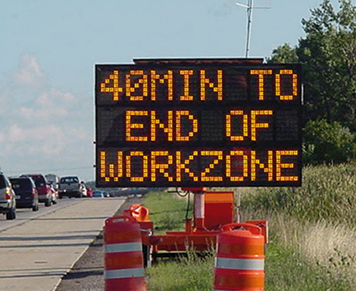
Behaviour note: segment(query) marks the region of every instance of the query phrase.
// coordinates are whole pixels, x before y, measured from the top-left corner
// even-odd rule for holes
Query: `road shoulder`
[[[103,275],[104,265],[103,242],[102,232],[96,238],[91,244],[85,253],[81,257],[74,265],[70,272],[65,275],[58,286],[55,290],[58,291],[71,291],[75,290],[86,291],[104,291],[104,280]],[[116,215],[121,215],[124,209],[128,209],[130,205],[137,204],[142,202],[142,198],[128,198],[123,204],[117,212]]]

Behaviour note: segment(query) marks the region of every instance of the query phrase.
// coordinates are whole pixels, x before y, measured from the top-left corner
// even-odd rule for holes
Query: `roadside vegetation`
[[[154,221],[155,231],[156,234],[160,234],[172,230],[181,231],[185,228],[185,224],[184,224],[187,207],[187,198],[181,198],[175,193],[170,193],[162,191],[155,191],[148,194],[144,196],[144,200],[143,205],[149,209],[150,220]]]
[[[266,290],[326,290],[341,291],[354,289],[355,284],[354,280],[356,273],[356,251],[354,247],[356,238],[355,222],[356,188],[356,162],[337,165],[328,165],[309,166],[304,169],[303,178],[303,187],[297,188],[250,188],[242,190],[241,205],[242,221],[250,219],[269,219],[270,241],[266,250]],[[202,260],[197,258],[193,252],[189,252],[189,256],[175,261],[161,261],[156,265],[147,270],[150,290],[211,290],[213,279],[213,254]],[[184,220],[186,213],[187,199],[183,199],[173,194],[162,192],[151,192],[145,198],[144,203],[150,210],[150,216],[161,233],[174,229],[179,230],[184,229]]]
[[[303,174],[303,186],[299,188],[255,188],[244,191],[242,195],[242,209],[243,219],[266,217],[269,221],[270,233],[270,243],[267,248],[266,271],[267,284],[267,290],[355,290],[356,260],[356,251],[354,247],[356,237],[355,218],[356,188],[356,162],[346,163],[347,164],[310,166],[305,168]],[[295,279],[296,285],[291,284]],[[276,275],[276,269],[280,268]]]
[[[254,213],[262,211],[265,213],[284,213],[297,219],[304,222],[317,222],[321,220],[333,224],[340,224],[351,227],[354,227],[356,216],[355,208],[356,204],[356,162],[334,165],[328,165],[306,166],[303,170],[303,176],[302,187],[290,188],[252,188],[248,190],[248,194],[243,195],[243,207],[249,212]]]
[[[183,257],[172,260],[159,259],[158,264],[154,264],[151,268],[146,269],[146,273],[148,278],[148,290],[153,291],[211,291],[213,283],[213,268],[214,252],[209,253],[204,259],[198,258],[195,252],[191,250],[187,250],[187,257]],[[155,234],[163,234],[168,231],[174,230],[181,231],[185,230],[185,219],[187,212],[189,195],[183,198],[174,193],[160,192],[151,192],[144,196],[143,205],[149,209],[150,213],[150,219],[154,222]],[[192,202],[188,210],[188,217],[192,218]]]
[[[338,291],[355,290],[356,264],[356,251],[355,247],[356,235],[355,223],[356,187],[356,162],[347,164],[310,166],[306,167],[303,174],[303,187],[297,188],[244,188],[241,197],[241,205],[242,221],[250,219],[268,219],[270,232],[269,243],[266,249],[266,291],[291,291],[304,290],[323,291],[327,290]],[[198,259],[194,252],[188,251],[188,257],[175,260],[159,260],[158,264],[147,270],[149,291],[169,291],[173,290],[186,291],[200,291],[211,290],[213,283],[213,268],[214,256],[213,252],[204,259]],[[187,204],[187,198],[183,199],[174,194],[162,192],[151,192],[145,196],[144,205],[150,209],[150,218],[158,228],[159,233],[164,233],[171,230],[183,230]]]
[[[267,219],[269,223],[269,243],[266,248],[266,291],[347,291],[356,289],[356,210],[356,48],[356,8],[350,0],[339,0],[338,10],[333,7],[330,0],[322,0],[318,8],[312,9],[310,18],[301,20],[305,36],[298,40],[296,47],[284,44],[275,49],[267,62],[284,63],[301,63],[303,68],[304,97],[303,154],[303,182],[300,188],[244,188],[241,192],[241,221],[252,219]],[[214,253],[202,260],[190,251],[188,257],[172,261],[163,261],[147,270],[149,291],[196,291],[212,290]],[[184,230],[187,200],[171,194],[160,192],[152,192],[145,196],[144,203],[151,211],[151,219],[157,227],[157,231],[161,233],[171,230]]]

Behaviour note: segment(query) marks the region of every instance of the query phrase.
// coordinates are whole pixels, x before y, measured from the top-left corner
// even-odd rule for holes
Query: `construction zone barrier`
[[[128,216],[117,216],[108,219],[105,221],[104,232],[104,237],[105,267],[104,271],[105,287],[105,291],[116,291],[120,290],[131,291],[146,291],[143,262],[142,243],[140,226],[134,217]]]
[[[149,221],[149,212],[148,208],[144,207],[140,204],[132,204],[129,209],[125,210],[124,209],[124,214],[136,218],[136,220],[140,222]]]
[[[264,248],[265,238],[262,234],[261,228],[255,225],[247,223],[232,223],[223,226],[221,233],[217,235],[217,251],[215,260],[214,279],[214,287],[213,291],[237,290],[242,291],[263,291],[265,275],[264,268]]]

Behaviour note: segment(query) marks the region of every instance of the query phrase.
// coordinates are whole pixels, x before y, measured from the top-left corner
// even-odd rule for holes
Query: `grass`
[[[345,275],[333,272],[332,267],[323,266],[309,261],[304,257],[292,246],[287,246],[278,242],[273,240],[267,247],[266,268],[266,291],[273,291],[336,291],[353,290],[350,285],[349,278]]]
[[[326,290],[335,291],[354,290],[355,264],[355,257],[356,251],[354,248],[355,232],[348,227],[320,221],[318,223],[302,221],[292,217],[280,214],[269,217],[271,240],[267,247],[266,270],[266,290],[318,290],[322,291]]]
[[[356,289],[356,250],[355,246],[356,236],[355,224],[356,220],[356,163],[351,163],[335,166],[326,166],[306,167],[303,171],[303,186],[299,188],[243,188],[241,202],[242,221],[253,219],[268,219],[270,228],[270,242],[266,248],[266,291],[320,291],[347,291]],[[170,261],[160,262],[147,271],[149,291],[180,291],[211,290],[213,285],[213,255],[209,256],[204,260],[198,260],[193,254],[177,261]],[[159,192],[151,192],[145,198],[144,203],[151,211],[151,220],[155,222],[160,232],[164,232],[168,230],[183,230],[186,211],[186,199],[178,199],[176,195]]]
[[[146,270],[149,280],[148,289],[151,291],[211,291],[213,284],[213,263],[214,257],[213,255],[207,256],[203,259],[197,257],[195,253],[188,251],[188,257],[182,257],[175,261],[163,261]]]
[[[149,209],[150,220],[154,222],[155,230],[155,234],[161,234],[167,231],[175,230],[180,231],[184,230],[185,226],[185,218],[187,207],[188,195],[184,198],[180,198],[176,193],[158,192],[151,192],[147,195],[146,195],[144,200],[143,205]]]
[[[299,290],[299,286],[307,290],[355,290],[356,264],[356,252],[355,247],[356,232],[355,228],[356,216],[355,210],[356,196],[356,163],[350,163],[341,165],[327,166],[305,167],[303,175],[303,186],[299,188],[256,188],[243,192],[241,203],[243,207],[242,213],[246,219],[261,217],[268,218],[270,225],[270,232],[274,240],[269,246],[275,245],[280,250],[293,248],[293,255],[298,257],[305,269],[310,271],[315,278],[321,278],[316,281],[308,279],[298,280],[302,275],[297,273],[298,267],[289,269],[287,261],[282,263],[286,268],[278,280],[272,282],[287,282],[294,277],[299,283],[291,289],[279,289],[275,286],[271,287],[269,281],[266,284],[268,290]],[[272,274],[267,268],[266,272],[268,280]],[[267,267],[274,268],[275,263],[267,263]],[[294,271],[286,277],[289,270]]]
[[[187,257],[181,257],[174,260],[162,260],[161,258],[157,264],[146,270],[146,274],[148,278],[148,289],[151,291],[211,291],[213,283],[213,266],[214,256],[212,252],[207,254],[203,259],[198,257],[194,251],[188,250]],[[145,196],[143,205],[149,209],[150,213],[150,219],[154,221],[155,229],[155,233],[161,234],[171,230],[183,231],[185,227],[185,218],[187,209],[187,205],[189,197],[181,198],[178,195],[164,192],[151,192]],[[188,211],[191,215],[191,206]]]
[[[274,213],[279,213],[283,212],[306,221],[314,221],[325,220],[334,223],[344,224],[354,226],[356,221],[356,211],[354,211],[356,204],[356,163],[343,164],[334,166],[310,166],[303,169],[303,186],[298,188],[259,188],[249,189],[248,194],[243,196],[241,201],[244,209],[250,212]]]

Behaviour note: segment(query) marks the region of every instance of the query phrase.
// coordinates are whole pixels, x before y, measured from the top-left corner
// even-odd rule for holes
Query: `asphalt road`
[[[52,291],[56,289],[62,277],[66,275],[74,264],[85,252],[101,231],[104,224],[105,219],[115,214],[125,200],[117,198],[106,198],[102,199],[61,199],[58,204],[50,207],[41,207],[40,211],[32,213],[31,209],[18,211],[17,219],[8,222],[4,217],[0,221],[0,291],[10,290],[15,291]],[[80,285],[76,288],[67,290],[84,290]]]
[[[58,200],[58,203],[54,205],[47,207],[44,206],[44,203],[40,203],[39,206],[39,211],[32,211],[32,209],[28,208],[21,209],[17,209],[16,214],[16,219],[12,220],[6,220],[6,216],[0,214],[0,236],[2,231],[9,229],[18,225],[20,225],[26,222],[26,221],[35,219],[52,212],[54,211],[58,211],[58,210],[68,206],[69,205],[79,202],[79,200],[73,199],[60,199],[62,200]]]
[[[104,259],[103,244],[102,233],[96,237],[96,239],[91,243],[90,247],[86,251],[70,270],[70,272],[65,275],[60,283],[55,291],[105,291],[104,284],[103,272],[104,268]],[[121,215],[124,209],[128,209],[130,205],[137,204],[142,202],[142,198],[137,198],[128,198],[123,204],[120,208],[115,215]]]

